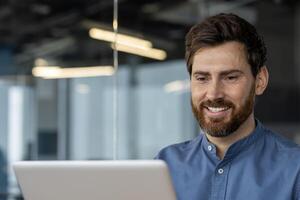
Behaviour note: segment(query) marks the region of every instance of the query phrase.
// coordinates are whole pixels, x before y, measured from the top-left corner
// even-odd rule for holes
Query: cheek
[[[204,97],[204,93],[203,90],[200,89],[192,86],[191,89],[191,95],[193,102],[197,102],[201,101]]]
[[[239,107],[243,106],[249,97],[251,91],[251,87],[238,87],[234,88],[231,88],[228,92],[226,96],[227,96],[227,100],[231,101],[233,103],[238,107]],[[226,97],[225,98],[226,100]]]

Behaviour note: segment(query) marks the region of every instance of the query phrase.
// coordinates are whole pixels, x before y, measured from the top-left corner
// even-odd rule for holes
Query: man
[[[268,84],[268,71],[265,65],[266,59],[266,49],[262,38],[258,35],[254,26],[238,16],[231,14],[221,14],[208,18],[201,23],[192,27],[186,37],[186,54],[187,66],[191,82],[191,102],[193,112],[201,128],[201,134],[193,140],[165,147],[156,157],[166,161],[169,167],[177,195],[179,200],[282,200],[300,199],[300,151],[298,146],[267,129],[259,121],[254,118],[254,110],[255,95],[262,95]]]

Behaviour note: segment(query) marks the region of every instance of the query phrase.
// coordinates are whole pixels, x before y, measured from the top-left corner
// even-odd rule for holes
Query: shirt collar
[[[252,144],[256,142],[260,136],[263,129],[263,125],[257,120],[255,120],[256,124],[256,126],[253,132],[246,137],[239,140],[234,143],[230,146],[225,154],[223,161],[228,160],[230,160],[237,156],[239,153],[240,152],[244,150]],[[218,158],[216,154],[216,149],[215,145],[208,141],[208,140],[205,134],[203,132],[200,134],[203,134],[203,147],[207,153],[217,158]]]

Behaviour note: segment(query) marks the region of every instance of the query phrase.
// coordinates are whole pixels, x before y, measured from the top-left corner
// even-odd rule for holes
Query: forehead
[[[194,56],[192,70],[192,72],[199,71],[211,72],[215,72],[233,70],[238,70],[246,72],[251,72],[251,68],[248,62],[247,55],[245,47],[242,43],[233,41],[231,42],[227,42],[217,46],[201,48]]]

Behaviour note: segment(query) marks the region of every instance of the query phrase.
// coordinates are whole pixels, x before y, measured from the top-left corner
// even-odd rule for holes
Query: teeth
[[[220,112],[225,110],[229,108],[227,107],[207,107],[209,111],[210,110],[212,112]]]

